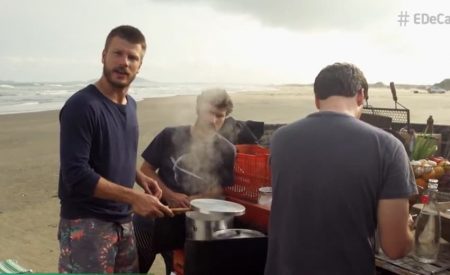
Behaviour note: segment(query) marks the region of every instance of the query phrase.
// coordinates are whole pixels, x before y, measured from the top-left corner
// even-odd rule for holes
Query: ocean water
[[[0,114],[8,114],[34,112],[53,110],[59,110],[67,99],[74,93],[89,84],[89,82],[63,82],[59,83],[29,82],[0,82]],[[197,95],[203,90],[209,88],[218,87],[226,89],[230,94],[248,91],[258,91],[275,90],[276,86],[270,85],[234,84],[202,83],[164,83],[141,81],[136,80],[130,88],[129,93],[135,100],[139,101],[145,98],[164,97],[179,95]]]

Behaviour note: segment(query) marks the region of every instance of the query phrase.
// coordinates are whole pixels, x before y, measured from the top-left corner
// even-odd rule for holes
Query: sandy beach
[[[58,111],[48,111],[44,112],[8,115],[0,115],[0,225],[0,260],[11,258],[16,259],[20,264],[37,272],[48,273],[57,271],[58,245],[56,235],[59,212],[59,201],[57,197],[58,168],[59,164],[59,134]],[[231,95],[235,105],[232,115],[235,119],[263,121],[267,123],[289,123],[315,111],[312,87],[302,86],[283,86],[277,91],[240,93]],[[138,115],[140,130],[139,155],[156,134],[165,127],[192,123],[195,118],[195,96],[177,96],[173,97],[148,99],[138,103]],[[425,90],[415,94],[410,90],[398,90],[398,102],[411,110],[411,122],[425,123],[429,115],[433,115],[435,124],[450,124],[450,116],[447,110],[450,106],[450,94],[428,94]],[[395,107],[388,87],[370,90],[369,104],[378,107]],[[156,274],[163,274],[160,267],[156,267],[151,271]],[[139,156],[138,165],[143,160]]]

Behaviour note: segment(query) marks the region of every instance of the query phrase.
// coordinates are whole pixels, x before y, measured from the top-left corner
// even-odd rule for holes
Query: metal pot
[[[216,231],[231,228],[233,225],[234,216],[232,215],[209,214],[203,213],[196,211],[190,211],[186,213],[186,238],[194,240],[213,240],[213,233]]]
[[[245,207],[240,204],[228,201],[215,199],[196,199],[191,201],[191,208],[197,211],[191,211],[186,213],[186,235],[187,239],[200,240],[213,240],[212,234],[216,231],[233,227],[234,217],[242,215],[245,213]]]

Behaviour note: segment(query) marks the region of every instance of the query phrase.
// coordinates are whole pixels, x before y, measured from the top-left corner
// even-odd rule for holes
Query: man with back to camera
[[[60,244],[59,273],[138,273],[138,262],[131,216],[132,211],[143,216],[155,216],[174,215],[170,210],[159,202],[162,193],[155,181],[136,170],[136,160],[138,140],[138,127],[136,113],[136,102],[128,93],[129,86],[139,72],[146,49],[145,37],[139,30],[131,26],[120,26],[113,29],[108,35],[102,55],[103,73],[98,81],[77,92],[67,100],[60,113],[60,160],[59,195],[61,203],[60,220],[58,231],[58,237]],[[132,189],[135,181],[144,189],[145,193]]]
[[[190,207],[190,200],[197,198],[218,198],[222,196],[222,188],[233,183],[233,173],[235,154],[235,148],[233,144],[219,133],[223,126],[228,115],[232,112],[233,104],[227,92],[222,89],[209,89],[201,93],[197,98],[196,112],[197,116],[195,123],[191,125],[172,127],[167,127],[160,132],[147,147],[142,154],[144,161],[141,168],[142,172],[156,180],[163,191],[162,200],[171,207]],[[161,253],[166,265],[166,274],[170,274],[172,270],[172,250],[182,248],[185,240],[185,215],[177,215],[172,218],[159,218],[154,220],[134,214],[133,220],[136,235],[139,258],[140,272],[146,274],[152,265],[156,254]],[[185,174],[181,169],[190,172]]]
[[[374,274],[375,268],[374,258],[375,248],[374,238],[377,225],[381,248],[387,256],[394,259],[406,256],[414,244],[410,227],[408,198],[417,192],[413,174],[410,167],[407,154],[402,143],[390,134],[359,120],[364,101],[364,93],[368,87],[367,82],[362,72],[355,65],[344,63],[336,63],[324,68],[317,76],[314,83],[315,103],[319,111],[279,129],[275,132],[271,142],[271,161],[273,194],[269,230],[269,247],[265,271],[265,275],[320,274]]]

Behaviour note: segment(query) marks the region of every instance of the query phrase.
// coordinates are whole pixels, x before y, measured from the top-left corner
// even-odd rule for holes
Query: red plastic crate
[[[271,177],[269,163],[269,155],[270,153],[268,149],[258,145],[236,145],[237,150],[237,154],[234,167],[234,185],[225,188],[225,195],[238,198],[253,202],[257,202],[258,198],[258,188],[265,186],[271,186]]]

